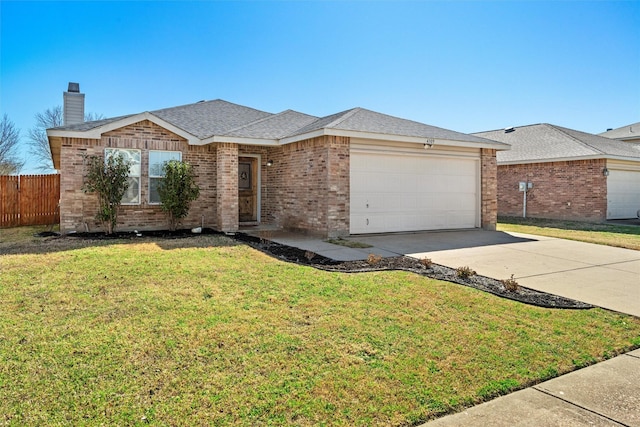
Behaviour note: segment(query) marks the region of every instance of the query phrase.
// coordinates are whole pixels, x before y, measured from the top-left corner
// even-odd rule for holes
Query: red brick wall
[[[149,205],[148,200],[148,172],[149,150],[158,150],[181,151],[183,160],[192,164],[195,168],[197,182],[201,189],[199,200],[193,202],[189,216],[183,220],[183,227],[191,227],[203,224],[209,227],[217,227],[216,216],[216,189],[215,146],[188,146],[186,140],[148,121],[143,121],[104,134],[100,140],[64,138],[61,150],[61,231],[101,231],[101,224],[94,219],[98,208],[96,195],[82,192],[82,188],[85,171],[83,159],[85,155],[104,155],[104,147],[140,149],[142,154],[141,167],[141,203],[137,205],[124,205],[120,207],[117,229],[122,231],[137,229],[161,229],[169,227],[166,217],[158,205]]]
[[[489,230],[496,230],[498,208],[497,207],[498,183],[497,173],[496,150],[492,149],[481,149],[481,228]]]
[[[523,193],[518,190],[518,183],[524,181],[533,183],[533,188],[527,192],[527,217],[589,221],[602,221],[606,219],[607,199],[607,190],[606,179],[602,172],[606,164],[605,159],[570,161],[498,166],[498,213],[502,216],[523,216]]]
[[[100,140],[65,138],[61,150],[61,232],[78,231],[101,231],[101,224],[94,218],[98,208],[96,194],[87,194],[81,190],[85,173],[83,158],[89,155],[104,155],[104,147],[141,149],[141,203],[137,205],[124,205],[120,208],[117,230],[150,229],[162,229],[168,227],[166,217],[159,206],[148,204],[148,173],[149,150],[182,151],[182,159],[194,165],[198,184],[201,190],[199,199],[192,203],[190,214],[182,223],[185,228],[201,225],[231,232],[238,229],[237,173],[238,155],[259,154],[261,158],[261,221],[288,229],[326,236],[347,235],[349,228],[349,138],[335,137],[322,137],[278,147],[242,146],[224,143],[190,147],[184,139],[149,121],[143,121],[104,134]],[[273,160],[273,167],[265,166],[268,160]]]
[[[323,236],[347,235],[349,230],[349,138],[324,136],[267,149],[266,157],[274,162],[273,166],[263,168],[263,177],[267,191],[263,193],[263,203],[262,218],[267,222],[271,222],[285,229]]]
[[[228,232],[234,232],[238,230],[238,145],[231,143],[217,143],[216,167],[217,173],[217,194],[216,215],[218,227],[221,231]]]
[[[328,209],[327,218],[328,237],[336,237],[349,235],[350,223],[350,138],[346,137],[328,136],[328,164],[329,168],[328,173],[328,184],[327,205]]]

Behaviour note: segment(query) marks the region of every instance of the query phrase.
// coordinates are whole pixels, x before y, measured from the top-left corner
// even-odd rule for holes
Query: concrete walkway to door
[[[495,232],[480,230],[408,233],[371,236],[353,236],[348,239],[373,245],[368,252],[403,255],[419,258],[429,257],[433,262],[454,268],[468,265],[479,274],[497,279],[507,279],[513,274],[518,283],[523,286],[585,302],[598,306],[640,317],[640,251],[612,247],[554,238],[515,233]]]

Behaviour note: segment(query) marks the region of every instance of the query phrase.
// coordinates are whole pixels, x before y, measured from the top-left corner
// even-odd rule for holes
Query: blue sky
[[[78,82],[86,98],[86,111],[110,117],[218,98],[274,113],[290,108],[320,117],[357,106],[462,132],[473,132],[545,122],[594,133],[640,121],[640,1],[577,1],[485,2],[387,1],[317,2],[309,1],[79,2],[16,2],[1,0],[0,114],[6,113],[21,131],[24,143],[35,113],[60,104],[68,82]],[[33,172],[29,163],[23,173]]]

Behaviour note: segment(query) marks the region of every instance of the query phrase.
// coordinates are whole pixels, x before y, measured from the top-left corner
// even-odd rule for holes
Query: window
[[[129,181],[129,186],[122,199],[121,203],[125,205],[139,204],[140,202],[141,161],[141,150],[131,149],[107,148],[105,150],[105,159],[110,156],[117,155],[121,156],[130,163],[130,169],[128,181]]]
[[[164,164],[172,160],[181,161],[181,157],[182,153],[178,151],[149,151],[149,203],[156,204],[160,204],[161,202],[157,189],[159,184],[164,176],[163,167]]]

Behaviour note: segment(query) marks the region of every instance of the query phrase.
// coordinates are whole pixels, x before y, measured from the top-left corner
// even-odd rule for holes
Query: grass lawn
[[[166,240],[115,241],[87,247],[85,243],[60,245],[61,238],[27,248],[23,253],[0,254],[0,424],[20,426],[63,425],[367,425],[415,425],[442,414],[492,398],[640,346],[640,319],[599,309],[581,311],[542,309],[503,299],[476,290],[403,272],[330,273],[279,261],[260,252],[218,236],[201,236],[188,239]]]
[[[510,217],[500,217],[498,221],[497,230],[517,232],[587,242],[631,249],[640,250],[640,227],[611,224],[542,219]]]

